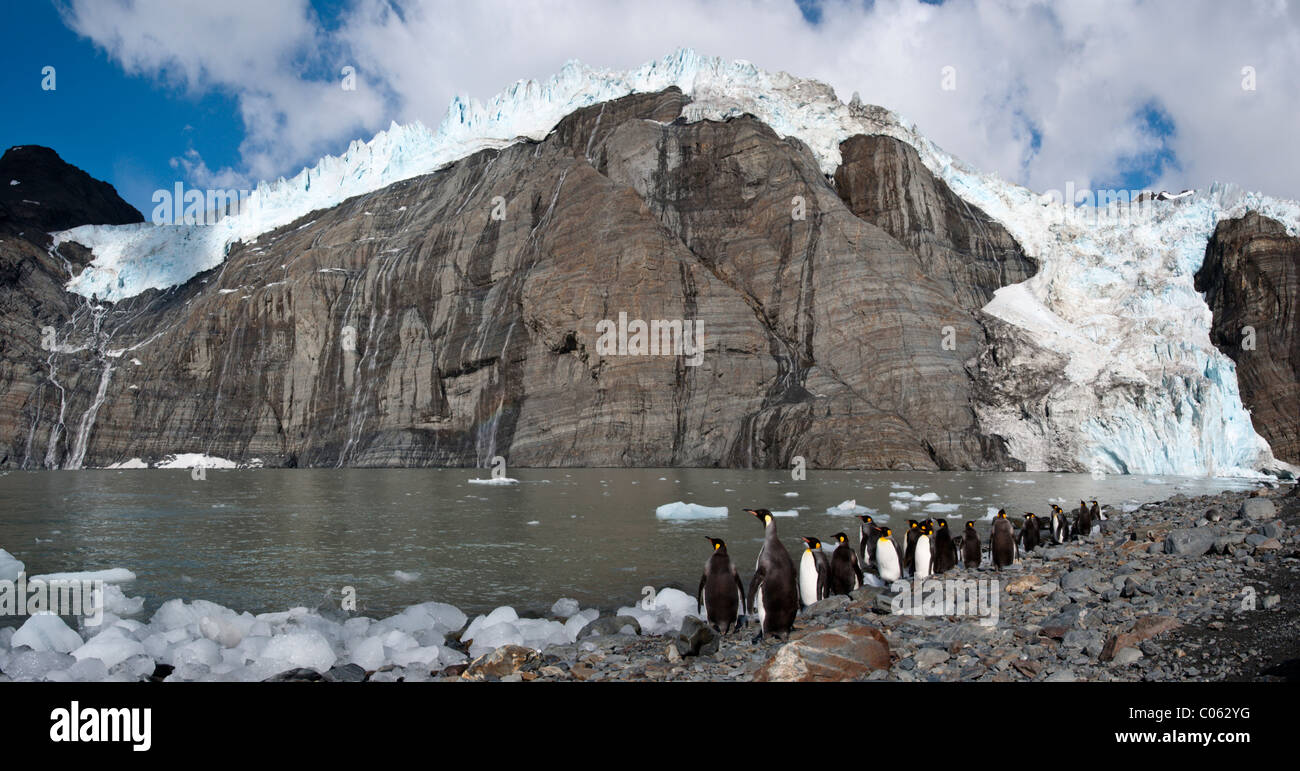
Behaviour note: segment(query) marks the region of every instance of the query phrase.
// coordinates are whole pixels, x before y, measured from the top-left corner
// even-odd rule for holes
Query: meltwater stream
[[[0,547],[26,563],[27,574],[126,567],[138,577],[122,589],[146,600],[144,619],[168,598],[207,599],[238,611],[270,612],[337,601],[343,586],[354,586],[360,609],[375,618],[430,599],[450,603],[472,615],[510,604],[522,615],[542,615],[560,597],[574,597],[584,606],[611,610],[639,599],[643,586],[674,586],[693,594],[709,550],[704,535],[725,538],[747,581],[761,541],[762,529],[743,507],[761,507],[787,513],[777,522],[780,534],[793,554],[803,534],[828,540],[839,530],[857,540],[857,519],[826,511],[850,499],[896,526],[909,518],[944,516],[951,522],[984,518],[991,509],[1047,514],[1051,501],[1071,510],[1081,497],[1116,506],[1254,485],[1249,480],[1035,473],[811,471],[805,481],[793,481],[788,472],[704,469],[626,469],[510,470],[518,485],[472,485],[486,470],[206,470],[206,479],[194,480],[188,470],[147,470],[20,472],[0,474]],[[726,519],[675,521],[656,518],[656,506],[677,501],[730,509]]]

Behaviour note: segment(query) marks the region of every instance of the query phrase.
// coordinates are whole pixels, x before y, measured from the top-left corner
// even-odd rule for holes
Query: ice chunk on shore
[[[0,580],[17,581],[20,574],[24,572],[26,565],[4,549],[0,549]]]
[[[656,510],[656,517],[660,519],[679,520],[693,520],[726,518],[728,514],[728,507],[709,507],[697,504],[678,501],[659,506]]]
[[[109,629],[92,638],[71,653],[77,660],[96,659],[102,662],[105,667],[110,668],[134,656],[145,655],[146,651],[143,645],[119,629]]]
[[[312,669],[323,673],[333,666],[337,658],[328,640],[317,631],[302,631],[273,636],[262,652],[263,660],[287,663],[286,669],[302,667]]]
[[[50,651],[60,653],[70,653],[84,645],[81,636],[67,625],[59,616],[42,614],[29,617],[13,635],[10,643],[13,648],[24,645],[35,651]]]
[[[577,600],[568,598],[561,598],[555,602],[551,608],[551,614],[559,618],[568,619],[580,611],[580,605]]]
[[[599,611],[592,609],[584,609],[570,617],[565,623],[565,632],[570,642],[576,641],[581,630],[599,617]]]

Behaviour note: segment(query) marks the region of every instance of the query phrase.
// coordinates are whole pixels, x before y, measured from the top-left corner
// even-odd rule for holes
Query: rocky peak
[[[67,163],[51,148],[35,145],[9,147],[0,159],[0,226],[15,232],[26,230],[37,231],[42,234],[89,224],[127,224],[143,222],[144,218],[140,212],[120,198],[112,185],[94,178],[80,169]]]

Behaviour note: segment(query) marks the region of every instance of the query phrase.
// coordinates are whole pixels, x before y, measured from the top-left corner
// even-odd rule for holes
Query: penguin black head
[[[810,550],[816,550],[821,548],[821,541],[815,537],[803,537],[802,539]]]
[[[1055,503],[1050,504],[1051,508],[1054,512],[1059,514],[1064,511]]]
[[[947,524],[946,519],[940,518],[935,521],[939,528],[947,528]]]
[[[1006,514],[1004,509],[1000,509],[997,514],[997,518],[1001,519],[1005,519],[1006,518]]]
[[[965,529],[972,531],[974,531],[975,527],[974,521],[967,521],[965,524]]]
[[[1094,499],[1089,502],[1094,506],[1096,506],[1098,505],[1098,501]]]
[[[847,540],[847,535],[842,532],[838,532],[833,536],[836,541],[840,543],[845,543]]]
[[[1032,521],[1036,520],[1036,515],[1033,513],[1026,513],[1025,517],[1026,521]]]
[[[910,519],[908,521],[909,529],[913,529],[918,527],[920,523],[916,520]]]
[[[862,523],[867,524],[873,524],[874,520],[872,519],[871,515],[857,515],[857,517]]]
[[[749,512],[766,525],[772,521],[772,515],[770,511],[766,509],[745,509],[745,511]]]
[[[880,530],[881,534],[879,540],[884,540],[892,538],[892,529],[887,527]]]
[[[715,551],[721,550],[725,550],[726,546],[725,542],[721,539],[709,537],[705,536],[711,543]]]

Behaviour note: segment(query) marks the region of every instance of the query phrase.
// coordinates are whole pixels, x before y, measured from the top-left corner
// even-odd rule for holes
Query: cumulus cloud
[[[808,23],[792,0],[571,0],[444,2],[433,0],[352,0],[334,23],[324,23],[304,0],[244,0],[177,9],[164,0],[75,0],[65,14],[70,27],[99,44],[128,71],[150,75],[196,91],[219,88],[237,97],[246,132],[240,174],[275,177],[397,121],[437,125],[455,93],[486,99],[519,78],[546,79],[571,57],[608,69],[629,69],[683,47],[828,82],[845,101],[854,93],[912,118],[935,141],[968,162],[1039,190],[1111,184],[1145,174],[1156,188],[1180,189],[1229,180],[1273,194],[1300,198],[1300,158],[1294,135],[1300,104],[1295,78],[1300,71],[1300,11],[1281,0],[1144,2],[1140,0],[1041,2],[1034,0],[952,0],[938,7],[909,0],[823,0],[818,24]],[[342,91],[337,74],[344,63],[357,67],[358,90]]]

